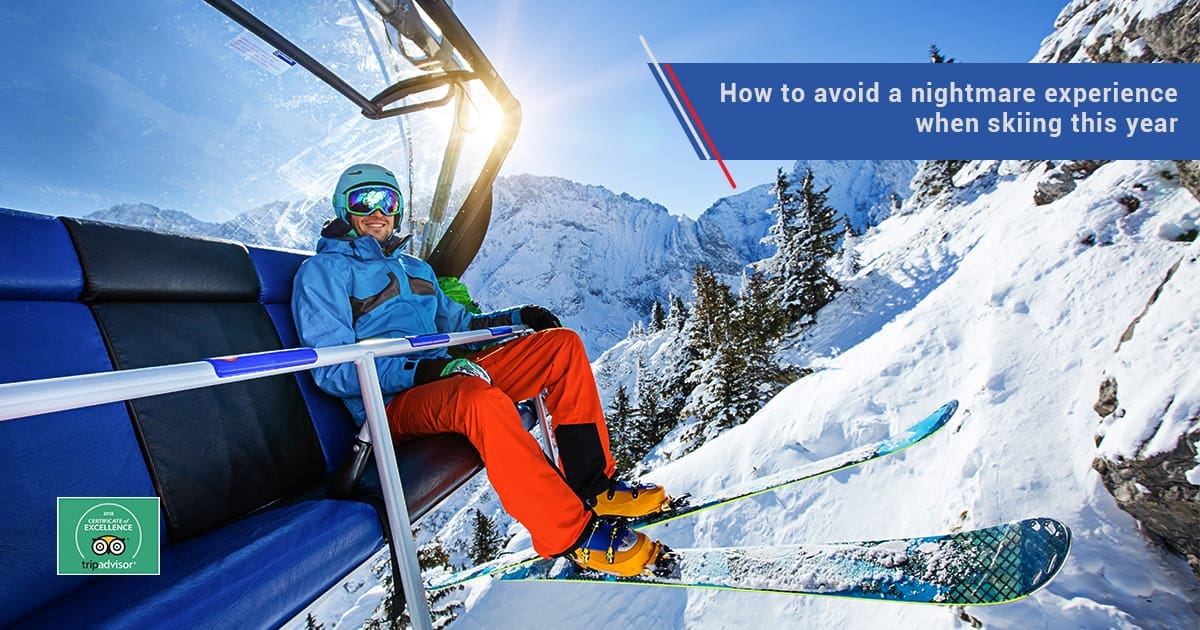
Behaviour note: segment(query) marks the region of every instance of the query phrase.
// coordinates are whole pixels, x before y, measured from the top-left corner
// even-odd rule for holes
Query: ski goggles
[[[349,214],[361,216],[367,216],[379,211],[386,216],[392,216],[399,215],[403,210],[403,199],[401,194],[390,186],[375,184],[369,184],[352,189],[346,192],[346,202],[345,206]]]

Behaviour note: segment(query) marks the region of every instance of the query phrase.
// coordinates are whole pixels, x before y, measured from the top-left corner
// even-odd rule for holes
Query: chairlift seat
[[[286,375],[0,422],[0,554],[6,559],[0,577],[0,626],[55,627],[85,624],[109,627],[142,627],[163,622],[190,627],[266,627],[285,623],[384,546],[384,529],[369,503],[326,498],[324,487],[347,454],[357,428],[340,402],[317,389],[306,371]],[[289,307],[291,278],[306,254],[0,209],[0,383],[198,360],[205,357],[298,346]],[[56,497],[159,496],[163,506],[161,572],[158,576],[56,576]],[[462,436],[440,435],[395,445],[411,519],[416,520],[482,468],[477,454]]]

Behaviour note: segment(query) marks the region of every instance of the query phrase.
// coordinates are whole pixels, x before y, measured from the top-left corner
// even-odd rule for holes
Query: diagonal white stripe
[[[652,52],[645,37],[639,34],[639,39],[645,50],[650,60],[671,98],[675,107],[685,122],[688,129],[691,134],[696,146],[700,148],[705,160],[711,159],[707,149],[693,125],[691,118],[683,107],[678,98],[670,80],[665,75],[659,63]]]

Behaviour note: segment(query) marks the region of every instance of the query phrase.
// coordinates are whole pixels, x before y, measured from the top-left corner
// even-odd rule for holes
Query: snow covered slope
[[[1153,383],[1195,384],[1189,357],[1200,339],[1196,297],[1182,285],[1197,276],[1200,243],[1177,239],[1200,219],[1200,203],[1178,185],[1170,162],[1120,162],[1103,165],[1062,200],[1036,207],[1032,197],[1044,167],[1019,164],[976,163],[977,185],[925,212],[890,218],[859,241],[864,269],[796,348],[797,358],[819,370],[782,393],[748,422],[650,475],[676,493],[706,490],[810,461],[886,435],[953,397],[963,404],[951,427],[924,445],[883,461],[650,531],[677,546],[743,545],[860,539],[925,534],[1039,515],[1061,518],[1075,530],[1075,548],[1062,574],[1048,588],[1022,603],[965,611],[989,627],[1035,628],[1198,627],[1200,584],[1182,559],[1146,538],[1103,487],[1091,464],[1102,422],[1092,408],[1105,372],[1117,369],[1150,391]],[[957,610],[761,595],[566,585],[490,584],[485,581],[469,587],[468,608],[455,627],[589,627],[600,614],[606,627],[681,627],[954,628],[963,625]],[[1176,262],[1182,266],[1166,288],[1162,311],[1152,306],[1141,345],[1126,344],[1115,354],[1123,333]],[[1135,403],[1119,435],[1151,433],[1153,415]],[[1180,417],[1194,417],[1200,409],[1200,392],[1189,386],[1178,388]],[[1139,207],[1131,212],[1124,196],[1137,197]],[[1165,355],[1156,334],[1171,338]]]

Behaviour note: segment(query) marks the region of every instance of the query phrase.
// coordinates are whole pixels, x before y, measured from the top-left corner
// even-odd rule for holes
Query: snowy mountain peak
[[[913,161],[860,160],[808,160],[795,162],[792,181],[799,181],[810,168],[814,175],[814,184],[817,189],[829,188],[828,202],[848,219],[854,231],[860,233],[887,218],[909,194],[909,185],[918,167]]]
[[[185,212],[161,208],[146,203],[117,204],[107,209],[89,214],[87,218],[106,222],[145,227],[161,231],[189,234],[197,234],[212,235],[221,229],[220,224],[210,223],[198,220]]]
[[[500,178],[495,185],[495,202],[487,239],[463,279],[484,308],[498,308],[510,304],[541,303],[560,315],[568,325],[579,330],[594,357],[624,337],[635,321],[646,319],[654,300],[665,306],[671,293],[688,296],[693,269],[701,263],[733,283],[747,264],[769,256],[774,248],[762,242],[775,217],[768,211],[775,200],[768,183],[718,201],[695,220],[669,214],[666,208],[651,201],[555,177],[522,175]],[[798,161],[796,171],[812,167],[817,185],[830,187],[830,202],[855,225],[864,229],[889,215],[893,198],[905,198],[916,165],[910,162],[868,161]]]

